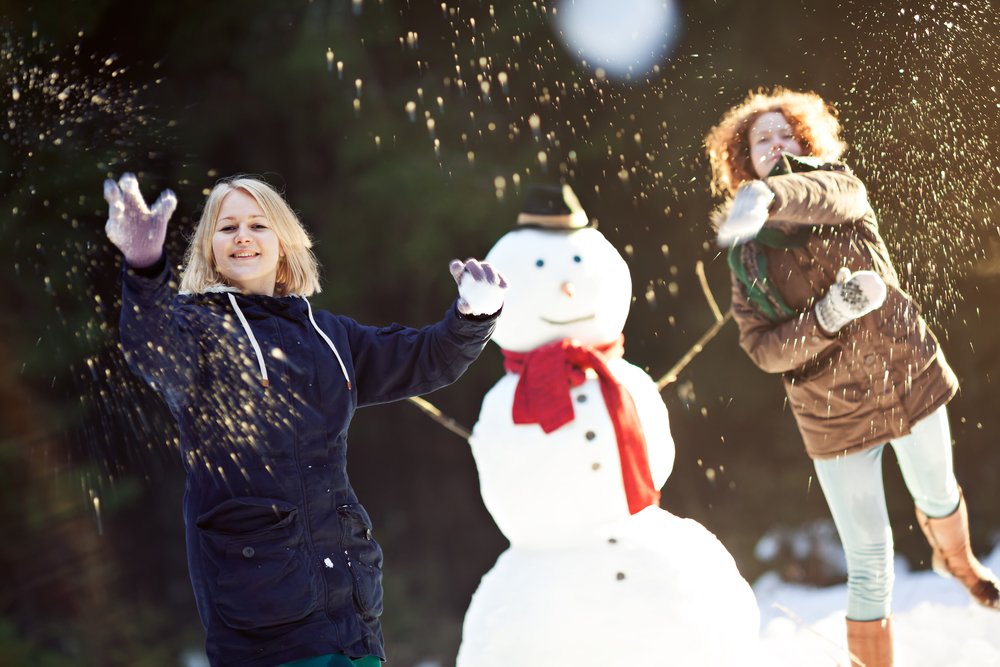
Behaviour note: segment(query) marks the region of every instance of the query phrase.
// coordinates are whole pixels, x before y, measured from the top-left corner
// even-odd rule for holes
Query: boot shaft
[[[930,518],[917,508],[916,513],[918,523],[933,551],[932,563],[934,570],[943,575],[953,576],[964,585],[979,604],[989,608],[1000,609],[1000,586],[994,574],[980,563],[972,553],[969,537],[967,505],[962,495],[956,510],[950,515],[940,518]]]
[[[890,617],[871,621],[854,621],[847,618],[847,630],[848,646],[851,656],[850,667],[892,667],[893,661],[892,628]]]

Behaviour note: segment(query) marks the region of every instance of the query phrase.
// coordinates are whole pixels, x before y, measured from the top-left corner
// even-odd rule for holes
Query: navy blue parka
[[[347,430],[356,408],[426,393],[454,382],[479,355],[494,329],[495,319],[460,316],[453,303],[442,321],[418,330],[395,324],[377,329],[325,311],[312,312],[306,298],[251,295],[224,291],[177,295],[165,259],[153,267],[124,271],[121,339],[129,367],[162,394],[177,423],[187,480],[183,506],[190,574],[212,667],[269,667],[300,658],[339,652],[351,657],[376,655],[385,660],[379,617],[382,613],[381,548],[372,536],[372,522],[351,486],[346,471]]]

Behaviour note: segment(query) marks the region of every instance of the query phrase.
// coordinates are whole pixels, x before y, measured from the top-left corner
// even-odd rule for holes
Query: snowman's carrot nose
[[[571,298],[575,295],[576,289],[573,283],[566,281],[561,284],[560,289],[562,293]]]

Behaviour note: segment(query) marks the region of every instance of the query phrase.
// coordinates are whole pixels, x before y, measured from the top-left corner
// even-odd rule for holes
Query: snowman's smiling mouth
[[[586,316],[581,317],[567,320],[554,320],[548,319],[544,317],[540,317],[541,320],[547,323],[555,325],[564,325],[571,324],[588,320],[595,318],[596,314],[591,314]]]

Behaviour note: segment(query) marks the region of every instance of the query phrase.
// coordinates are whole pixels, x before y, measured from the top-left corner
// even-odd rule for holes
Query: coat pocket
[[[857,410],[863,404],[866,392],[865,388],[852,381],[843,370],[844,377],[838,382],[838,369],[828,367],[820,374],[803,377],[785,376],[784,381],[790,406],[796,415],[821,419],[829,419],[848,416]]]
[[[353,596],[356,609],[365,620],[371,620],[379,618],[383,611],[382,567],[383,551],[372,535],[372,525],[371,520],[364,508],[359,503],[349,503],[338,506],[337,510],[341,525],[342,540],[341,545],[346,554],[353,581]]]
[[[297,519],[298,509],[289,503],[265,498],[241,497],[228,500],[198,517],[196,524],[200,531],[203,556],[218,574],[200,583],[206,587],[222,621],[231,628],[245,630],[295,622],[312,613],[320,603],[320,583],[317,568],[311,567],[301,525]]]

